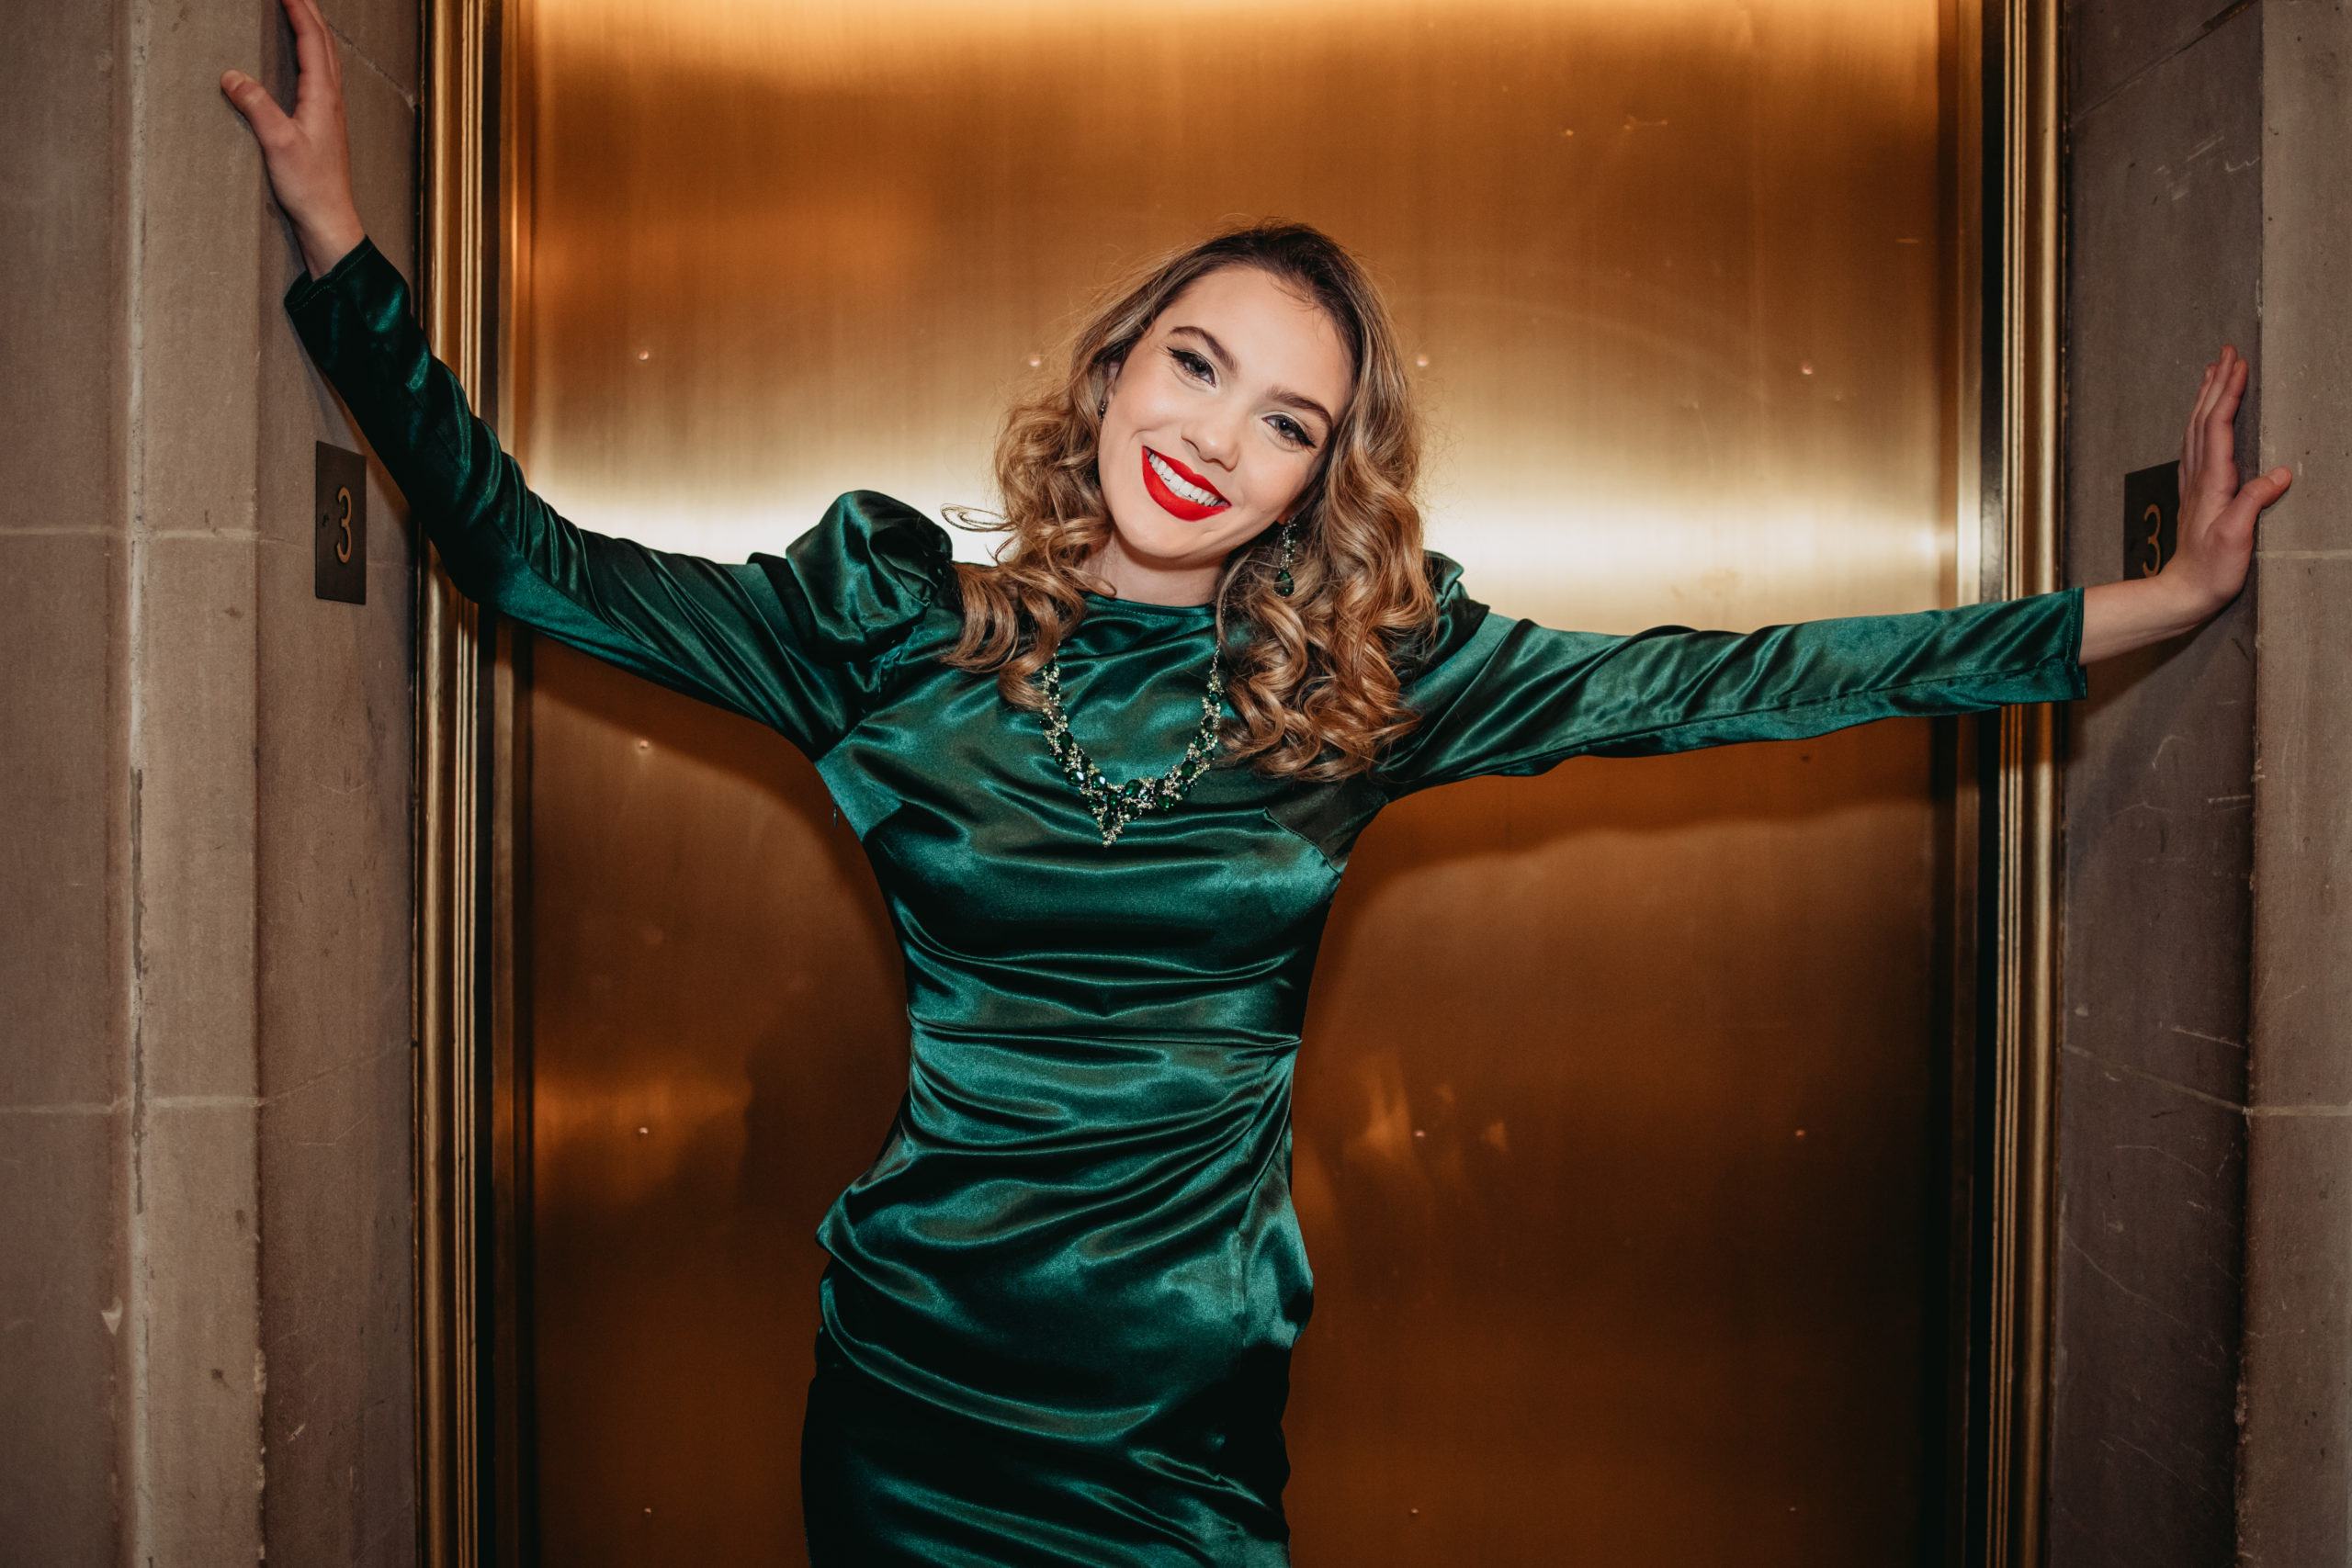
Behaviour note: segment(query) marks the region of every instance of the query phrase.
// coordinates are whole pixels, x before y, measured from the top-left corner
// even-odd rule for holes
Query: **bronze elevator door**
[[[1304,218],[1355,246],[1389,287],[1435,423],[1431,539],[1499,609],[1594,630],[1770,621],[1948,603],[1952,571],[1951,222],[1943,0],[1299,0],[1294,4],[527,0],[511,8],[514,440],[537,487],[586,525],[731,559],[786,544],[842,489],[881,488],[926,508],[980,502],[997,410],[1112,274],[1239,214]],[[1408,800],[1363,840],[1332,920],[1297,1078],[1296,1191],[1320,1289],[1294,1372],[1291,1512],[1300,1563],[1883,1565],[1919,1559],[1939,1490],[1938,961],[1939,846],[1930,728],[1893,724],[1811,742],[1641,761],[1576,761],[1538,781],[1480,781]],[[799,1562],[796,1456],[825,1204],[879,1145],[905,1074],[897,962],[869,873],[810,768],[775,737],[542,643],[530,665],[526,972],[533,1063],[531,1307],[538,1560],[566,1567]]]

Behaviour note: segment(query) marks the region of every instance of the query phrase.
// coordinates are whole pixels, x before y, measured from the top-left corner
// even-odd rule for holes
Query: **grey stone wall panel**
[[[0,58],[0,334],[8,371],[0,381],[0,664],[8,673],[0,716],[9,743],[0,761],[0,1563],[79,1568],[120,1561],[119,1461],[125,1281],[121,1247],[126,928],[121,852],[128,802],[121,732],[126,569],[120,435],[125,360],[117,215],[122,201],[120,29],[113,6],[19,6]]]
[[[260,1027],[261,1335],[271,1373],[262,1417],[267,1472],[263,1529],[273,1560],[391,1568],[415,1560],[411,1055],[412,549],[401,511],[379,465],[370,462],[368,604],[356,607],[313,597],[312,448],[318,440],[365,452],[365,443],[305,356],[280,304],[304,264],[274,218],[257,285],[261,323],[257,709]],[[413,72],[415,6],[378,3],[329,7],[339,34],[360,215],[379,248],[404,267],[413,262],[416,179],[413,87],[387,78],[382,51],[399,47],[394,67]]]
[[[2068,1139],[2098,1154],[2086,1173],[2078,1167],[2062,1197],[2060,1265],[2066,1282],[2066,1331],[2063,1333],[2064,1442],[2053,1474],[2050,1562],[2060,1564],[2190,1564],[2228,1562],[2233,1517],[2233,1473],[2236,1436],[2226,1399],[2236,1376],[2243,1134],[2239,1110],[2070,1053]]]
[[[126,1397],[140,1405],[129,1423],[134,1441],[130,1531],[132,1548],[158,1563],[259,1562],[261,1488],[260,1412],[265,1369],[258,1335],[254,1104],[247,1096],[149,1097],[135,1121],[130,1226],[133,1295],[123,1332],[136,1337]]]
[[[274,1371],[265,1416],[269,1474],[267,1536],[273,1551],[296,1562],[405,1562],[413,1555],[411,1147],[409,765],[412,708],[406,558],[372,561],[369,603],[365,608],[315,600],[309,544],[265,544],[260,863],[264,886],[297,894],[266,901],[261,913],[262,1034],[263,1338]],[[350,432],[322,419],[298,380],[285,447],[303,449],[319,435],[349,445]],[[302,515],[311,497],[287,467],[277,502]],[[396,515],[378,512],[378,525],[396,551],[402,534]]]
[[[0,694],[0,730],[10,741],[0,752],[0,996],[7,998],[0,1042],[0,1108],[110,1101],[119,1092],[122,949],[115,939],[117,901],[107,873],[116,831],[119,794],[107,784],[121,761],[117,740],[123,547],[102,530],[56,534],[0,534],[0,667],[11,673]]]
[[[2352,579],[2352,11],[2339,2],[2271,0],[2266,5],[2264,344],[2263,460],[2294,467],[2296,488],[2265,522],[2256,563],[2260,606],[2256,908],[2244,1443],[2241,1451],[2241,1561],[2252,1568],[2285,1568],[2352,1557],[2352,1504],[2345,1458],[2352,1439],[2352,1090],[2346,1066],[2352,989],[2340,889],[2352,874],[2352,620],[2343,596]]]
[[[2256,565],[2259,606],[2255,906],[2244,1445],[2241,1449],[2240,1561],[2250,1568],[2288,1568],[2352,1559],[2352,1085],[2346,1069],[2352,987],[2339,890],[2352,874],[2352,827],[2346,806],[2352,762],[2352,625],[2343,596],[2352,581],[2352,9],[2338,0],[2265,0],[2265,83],[2262,459],[2295,468],[2296,487],[2264,523]]]
[[[119,1387],[116,1375],[123,1323],[122,1285],[112,1242],[119,1154],[127,1126],[122,1111],[100,1107],[10,1105],[0,1113],[0,1555],[6,1568],[111,1568],[118,1563],[115,1468]]]
[[[344,47],[347,93],[355,68],[372,73],[413,103],[419,93],[420,27],[416,0],[328,0],[322,7]],[[356,157],[364,162],[370,153],[356,150]],[[404,199],[413,209],[413,192]]]
[[[121,499],[116,442],[119,432],[124,325],[116,261],[121,171],[116,111],[122,75],[116,7],[85,4],[12,6],[6,50],[0,50],[0,334],[12,373],[0,377],[0,423],[8,481],[0,487],[0,530],[121,530]]]
[[[2052,1437],[2052,1565],[2226,1562],[2233,1551],[2236,1395],[2251,865],[2253,608],[2243,602],[2194,637],[2093,667],[2089,698],[2068,714],[2056,1327],[2058,1357]],[[2261,233],[2260,18],[2245,15],[2207,35],[2188,7],[2081,2],[2071,9],[2077,116],[2071,129],[2065,561],[2068,581],[2096,584],[2122,574],[2122,475],[2176,457],[2200,370],[2225,340],[2254,349]]]
[[[2263,1046],[2256,1059],[2256,1103],[2265,1109],[2352,1112],[2352,914],[2346,854],[2352,842],[2352,538],[2331,558],[2267,543],[2259,569],[2264,626],[2291,632],[2266,636],[2261,682],[2262,765],[2267,787],[2261,797],[2262,882],[2267,913],[2256,958],[2256,1000]],[[2287,505],[2299,508],[2293,522],[2305,524],[2326,508],[2324,472],[2318,484],[2281,504],[2279,533],[2288,532]]]
[[[251,1100],[254,1093],[253,927],[255,902],[254,690],[255,631],[254,542],[243,531],[153,537],[135,548],[133,570],[141,579],[132,631],[135,692],[133,764],[137,771],[138,857],[133,893],[137,906],[141,1090],[150,1097],[230,1096]]]
[[[2230,0],[2075,0],[2068,12],[2069,98],[2075,105],[2093,105],[2117,92],[2139,75],[2200,39],[2210,22],[2228,10]]]
[[[2346,1206],[2346,1176],[2352,1168],[2352,1120],[2339,1115],[2258,1115],[2249,1152],[2248,1261],[2245,1426],[2240,1458],[2241,1520],[2239,1562],[2250,1568],[2293,1568],[2344,1562],[2352,1551],[2352,1495],[2347,1495],[2343,1440],[2352,1386],[2352,1257],[2340,1221]]]

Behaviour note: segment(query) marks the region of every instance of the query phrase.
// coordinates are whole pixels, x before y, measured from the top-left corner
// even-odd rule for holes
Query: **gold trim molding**
[[[428,1568],[472,1568],[481,1559],[484,1423],[481,1404],[481,1121],[478,1044],[485,977],[481,972],[485,707],[484,654],[476,606],[458,594],[427,546],[418,572],[417,779],[414,1092],[420,1560]],[[430,345],[478,398],[485,365],[486,158],[493,0],[427,0],[424,18],[421,302]]]
[[[2056,710],[2045,705],[2005,710],[2000,718],[1990,838],[1994,845],[1991,1144],[1984,1545],[1986,1568],[2039,1568],[2045,1559],[2052,1339],[2059,915],[2059,728]],[[2006,598],[2059,588],[2064,122],[2058,0],[2010,0],[2004,17],[2004,195],[2000,288],[2003,330],[2000,586]]]

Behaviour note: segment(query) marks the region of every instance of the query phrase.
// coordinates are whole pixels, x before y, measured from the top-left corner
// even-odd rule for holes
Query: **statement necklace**
[[[1213,654],[1199,733],[1188,745],[1182,759],[1162,774],[1113,785],[1071,734],[1063,699],[1058,655],[1041,672],[1042,719],[1048,748],[1085,802],[1107,848],[1115,843],[1127,825],[1140,815],[1179,804],[1209,768],[1217,745],[1223,685],[1221,661]]]

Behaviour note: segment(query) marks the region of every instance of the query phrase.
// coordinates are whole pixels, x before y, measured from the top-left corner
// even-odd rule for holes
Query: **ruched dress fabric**
[[[1466,595],[1451,561],[1430,556],[1442,615],[1405,666],[1419,727],[1366,776],[1319,785],[1215,767],[1178,809],[1140,818],[1108,849],[1030,714],[1002,702],[992,682],[940,661],[959,625],[948,537],[937,525],[880,494],[846,495],[782,555],[722,565],[577,530],[534,496],[424,342],[397,272],[366,243],[322,278],[297,283],[287,302],[305,344],[345,400],[463,592],[547,635],[778,729],[812,759],[868,853],[902,948],[912,1056],[908,1091],[880,1155],[823,1217],[822,1325],[804,1432],[803,1484],[811,1554],[820,1565],[1274,1564],[1288,1562],[1282,1430],[1289,1353],[1308,1315],[1312,1281],[1289,1193],[1291,1077],[1318,939],[1352,842],[1384,805],[1409,792],[1484,773],[1535,774],[1576,754],[1635,755],[1815,734],[1893,715],[1948,715],[2081,695],[2079,592],[1947,611],[1810,623],[1741,635],[1663,628],[1628,637],[1558,631],[1492,614]],[[1061,655],[1074,732],[1114,780],[1164,770],[1195,730],[1216,634],[1211,611],[1095,598]]]

